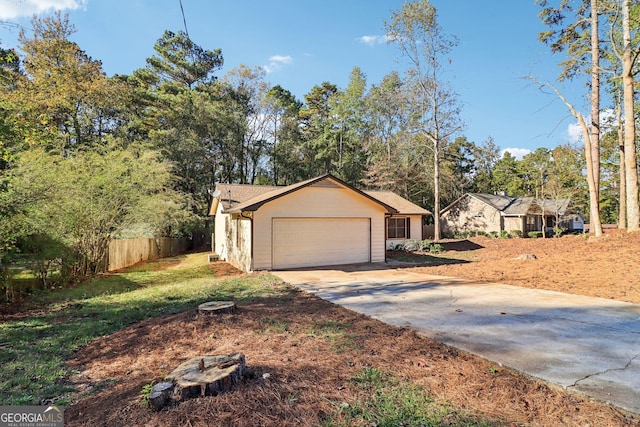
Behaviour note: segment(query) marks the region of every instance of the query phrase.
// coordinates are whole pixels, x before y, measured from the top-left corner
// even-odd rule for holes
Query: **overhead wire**
[[[189,36],[186,19],[183,6],[182,0],[179,0],[180,7],[183,19],[183,23],[185,28],[185,32],[187,36],[187,38],[191,38]]]

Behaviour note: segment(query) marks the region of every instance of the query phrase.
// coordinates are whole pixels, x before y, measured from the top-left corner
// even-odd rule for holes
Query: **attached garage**
[[[385,261],[385,217],[397,213],[396,209],[330,175],[320,177],[285,187],[268,187],[219,184],[211,211],[214,218],[213,250],[224,260],[246,271],[284,269]]]
[[[366,263],[371,261],[371,218],[273,218],[272,241],[272,269],[280,269],[360,263]]]

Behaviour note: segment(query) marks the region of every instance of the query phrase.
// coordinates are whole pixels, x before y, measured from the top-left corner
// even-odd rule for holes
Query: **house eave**
[[[255,212],[262,206],[267,203],[285,196],[299,190],[313,185],[325,179],[330,179],[347,188],[383,207],[389,213],[395,214],[399,213],[398,210],[373,197],[330,174],[326,174],[307,181],[300,185],[295,185],[290,189],[273,195],[273,196],[246,206],[238,208],[238,207],[226,210],[225,213]]]

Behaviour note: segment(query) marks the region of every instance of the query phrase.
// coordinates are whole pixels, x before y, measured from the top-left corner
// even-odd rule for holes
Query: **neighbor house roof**
[[[508,207],[515,199],[512,197],[499,195],[495,195],[480,193],[468,193],[468,195],[477,199],[501,211]]]
[[[415,204],[393,192],[389,191],[381,191],[365,190],[364,192],[390,206],[394,207],[399,213],[408,215],[412,214],[421,215],[431,215],[431,212]]]
[[[541,214],[544,208],[545,213],[563,215],[567,214],[571,203],[571,199],[539,199],[532,197],[515,197],[477,193],[466,193],[441,211],[443,213],[455,206],[459,201],[465,197],[472,197],[492,207],[498,211],[504,216],[525,216],[528,214]]]
[[[218,184],[215,188],[221,190],[220,199],[223,203],[223,208],[225,212],[232,213],[238,213],[244,211],[254,211],[260,208],[264,204],[276,199],[308,186],[315,185],[340,186],[348,188],[376,203],[382,206],[390,213],[398,213],[397,209],[386,203],[366,193],[329,174],[321,176],[297,183],[292,185],[280,187],[268,186],[261,186]],[[226,197],[225,191],[229,193],[229,189],[233,195]],[[215,213],[213,206],[210,215]]]
[[[533,197],[524,197],[522,198],[514,198],[512,202],[502,211],[505,216],[525,216],[529,211],[534,201]]]

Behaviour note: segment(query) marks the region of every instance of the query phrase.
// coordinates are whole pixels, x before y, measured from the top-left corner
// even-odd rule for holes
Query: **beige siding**
[[[415,240],[419,241],[422,240],[422,215],[404,215],[404,217],[408,217],[410,220],[410,234],[409,239]],[[386,244],[386,249],[391,249],[395,248],[395,246],[404,242],[404,239],[387,239]],[[396,217],[402,217],[402,215],[396,215]]]
[[[385,262],[385,239],[384,208],[378,204],[348,189],[310,186],[301,189],[265,204],[254,213],[254,262],[251,270],[272,269],[272,219],[291,217],[318,218],[371,218],[371,262]]]
[[[214,218],[213,252],[217,253],[221,260],[228,260],[226,238],[227,218],[230,218],[230,216],[226,214],[222,214],[222,204],[218,202]]]
[[[231,236],[227,241],[228,249],[227,247],[228,262],[244,271],[251,271],[251,245],[252,241],[251,236],[251,220],[243,217],[234,215],[230,220],[231,228]]]
[[[213,251],[218,254],[220,259],[226,261],[235,266],[245,271],[250,271],[251,267],[251,223],[250,219],[235,215],[225,214],[221,212],[222,204],[219,204],[214,220],[214,240]]]
[[[467,195],[459,200],[457,204],[442,215],[442,228],[444,232],[449,233],[456,231],[474,231],[497,232],[501,232],[501,216],[499,211],[473,197]]]
[[[504,230],[508,231],[509,232],[516,230],[524,231],[524,217],[505,217],[504,220]]]

